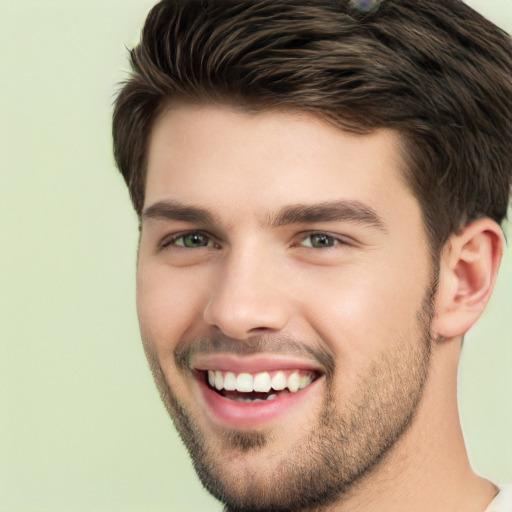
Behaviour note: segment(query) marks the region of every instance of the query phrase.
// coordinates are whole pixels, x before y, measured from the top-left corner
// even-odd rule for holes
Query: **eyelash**
[[[301,238],[301,245],[309,249],[330,249],[336,246],[346,246],[350,245],[345,238],[320,231],[321,232],[315,232],[307,233],[305,237]],[[331,244],[323,247],[315,247],[312,245],[303,245],[304,242],[309,239],[311,241],[314,236],[321,237],[327,241]]]
[[[213,237],[207,233],[200,231],[188,231],[190,232],[179,233],[167,238],[160,244],[160,248],[164,249],[172,246],[184,249],[218,248],[220,246]],[[308,249],[320,250],[331,249],[337,246],[350,246],[350,244],[345,237],[336,236],[326,232],[319,231],[299,234],[301,237],[298,243],[294,243],[293,247],[301,246]],[[179,244],[177,242],[191,236],[198,236],[205,237],[207,241],[207,245],[195,247],[187,247],[185,243]],[[307,240],[311,240],[315,236],[324,238],[330,245],[316,247],[312,244],[308,245],[303,245]],[[213,243],[213,247],[209,245]]]
[[[160,248],[164,249],[173,246],[178,247],[181,249],[207,248],[211,248],[207,246],[191,247],[187,247],[184,243],[179,245],[176,241],[183,240],[187,237],[192,236],[201,236],[206,238],[209,244],[210,242],[217,246],[214,238],[208,234],[200,231],[188,231],[190,232],[179,233],[167,238],[160,244]]]

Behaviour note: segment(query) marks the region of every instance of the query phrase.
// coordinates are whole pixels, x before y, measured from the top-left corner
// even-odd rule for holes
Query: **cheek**
[[[140,326],[144,337],[153,344],[158,353],[171,351],[188,332],[192,325],[196,325],[198,316],[201,316],[203,298],[200,293],[202,287],[197,286],[197,280],[190,280],[190,276],[185,277],[178,273],[174,273],[167,267],[163,265],[139,265],[137,276],[137,309]]]
[[[348,270],[342,272],[337,269],[329,275],[323,276],[323,287],[311,287],[302,306],[307,315],[309,323],[336,354],[339,364],[356,368],[379,357],[382,352],[390,348],[400,339],[418,336],[418,317],[429,282],[427,272],[418,273],[417,266],[406,263],[392,266],[375,262],[377,264]]]

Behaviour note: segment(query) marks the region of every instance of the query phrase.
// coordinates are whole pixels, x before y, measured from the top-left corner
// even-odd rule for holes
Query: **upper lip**
[[[191,364],[192,369],[200,371],[212,370],[225,371],[230,371],[236,373],[257,373],[266,371],[289,370],[308,370],[324,374],[322,366],[311,360],[307,360],[291,356],[271,355],[258,355],[242,356],[226,353],[216,353],[203,355],[197,354],[192,357]]]

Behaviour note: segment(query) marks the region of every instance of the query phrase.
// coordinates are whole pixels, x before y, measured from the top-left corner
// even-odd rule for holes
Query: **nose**
[[[268,334],[282,330],[288,324],[290,313],[290,304],[287,297],[283,276],[275,257],[256,248],[244,250],[233,251],[224,259],[216,276],[210,299],[205,308],[203,316],[206,323],[219,330],[225,335],[233,339],[243,340],[257,335]]]

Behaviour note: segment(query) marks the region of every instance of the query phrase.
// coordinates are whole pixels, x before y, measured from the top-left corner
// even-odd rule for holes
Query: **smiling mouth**
[[[291,394],[297,393],[307,388],[320,376],[317,372],[309,370],[287,370],[267,371],[256,373],[243,372],[239,373],[211,369],[198,372],[208,387],[219,395],[234,402],[245,403],[254,403],[273,400]]]

